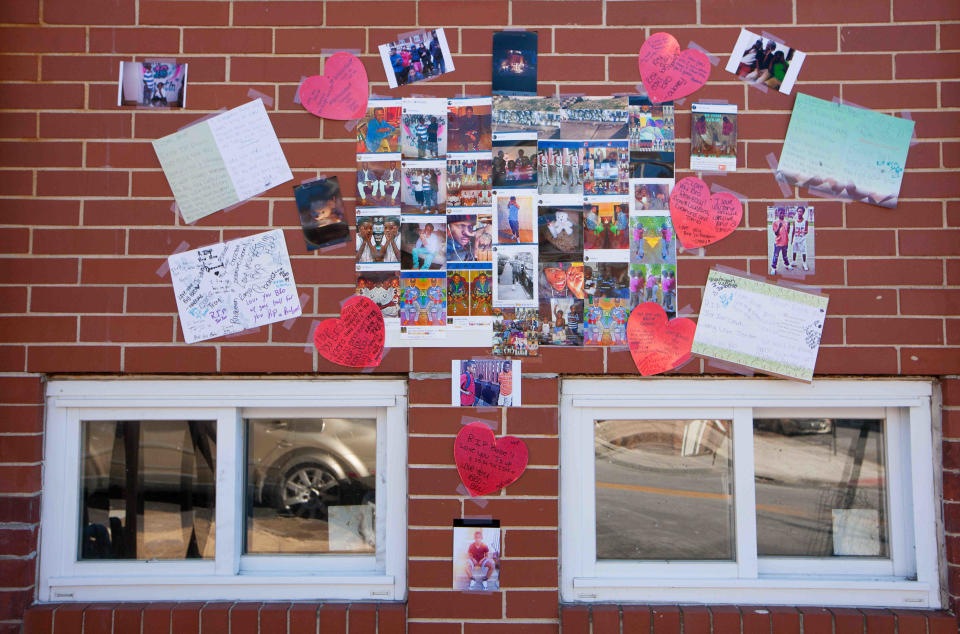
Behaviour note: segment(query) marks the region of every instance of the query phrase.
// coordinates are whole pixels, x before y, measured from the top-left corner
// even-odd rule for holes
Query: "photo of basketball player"
[[[582,220],[583,208],[579,206],[575,207],[552,207],[540,206],[538,210],[538,237],[540,260],[544,262],[564,262],[583,261],[583,229]]]
[[[349,238],[349,226],[344,222],[343,203],[337,176],[306,182],[294,188],[294,192],[307,249],[312,250],[343,244]]]
[[[375,153],[396,153],[400,151],[399,139],[401,118],[401,100],[369,100],[367,114],[356,127],[357,145],[356,154]]]
[[[493,149],[492,174],[494,188],[513,189],[537,188],[537,139],[528,140],[493,140]]]
[[[448,152],[474,152],[489,151],[491,144],[492,107],[490,97],[485,98],[457,99],[448,99],[447,118],[449,128],[448,135]]]
[[[400,206],[401,170],[399,161],[361,161],[358,166],[357,173],[357,187],[358,197],[356,203],[357,207],[386,207],[391,208]]]

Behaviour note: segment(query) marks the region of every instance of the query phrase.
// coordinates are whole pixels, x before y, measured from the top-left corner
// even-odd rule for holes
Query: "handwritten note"
[[[832,197],[859,201],[890,208],[896,206],[914,125],[913,121],[820,99],[798,92],[778,168],[778,176],[790,184],[809,188]]]
[[[732,233],[739,224],[743,213],[742,205],[737,197],[727,192],[721,192],[711,195],[710,190],[705,182],[695,177],[687,177],[676,183],[670,195],[670,209],[672,221],[680,241],[686,248],[694,248],[714,243]]]
[[[646,302],[633,309],[627,322],[627,339],[630,352],[642,376],[652,376],[679,367],[689,360],[696,324],[690,318],[678,318],[668,321],[666,311],[656,302]]]
[[[196,124],[153,142],[154,149],[185,221],[191,223],[219,210],[252,197],[293,178],[279,142],[261,100],[257,99],[206,121]]]
[[[326,73],[309,77],[302,82],[298,92],[302,106],[314,115],[324,118],[340,120],[360,119],[365,115],[367,106],[369,87],[366,70],[358,58],[348,52],[338,52],[327,59],[324,68]]]
[[[652,103],[660,103],[680,98],[695,92],[705,84],[710,74],[710,61],[703,52],[693,49],[680,50],[679,42],[669,33],[659,32],[650,36],[641,47],[638,60],[642,81]]]
[[[325,320],[318,325],[314,333],[314,344],[321,356],[336,364],[351,367],[375,367],[379,365],[384,354],[385,326],[380,307],[369,298],[361,296],[353,296],[342,305],[340,319],[334,318]]]
[[[771,374],[811,382],[821,339],[828,301],[827,297],[712,270],[708,276],[692,348],[694,354],[730,362]]]
[[[516,481],[522,474],[528,464],[528,449],[523,441],[513,436],[506,436],[496,439],[492,430],[481,422],[472,422],[461,429],[455,441],[454,456],[460,478],[465,486],[473,497],[485,495],[499,490]]]
[[[168,259],[182,329],[186,343],[193,343],[296,317],[302,313],[282,230],[271,231],[172,255]]]

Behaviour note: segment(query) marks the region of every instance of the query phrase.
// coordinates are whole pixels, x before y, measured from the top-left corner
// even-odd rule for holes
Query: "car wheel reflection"
[[[335,474],[324,466],[315,464],[300,464],[287,471],[280,486],[281,511],[301,518],[320,519],[326,520],[328,516],[328,507],[342,504],[342,493],[340,484]]]

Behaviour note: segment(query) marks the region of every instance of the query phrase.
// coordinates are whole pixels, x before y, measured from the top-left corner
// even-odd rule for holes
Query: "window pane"
[[[214,421],[87,421],[82,423],[82,483],[80,559],[177,559],[214,558],[215,514],[216,430]]]
[[[733,466],[731,454],[731,421],[711,420],[601,420],[595,424],[597,559],[670,560],[732,560],[734,551]]]
[[[246,552],[259,554],[292,553],[373,553],[375,549],[375,527],[376,419],[325,418],[321,419],[247,419],[247,475]]]
[[[825,419],[796,419],[754,419],[758,549],[759,556],[792,556],[815,557],[848,556],[888,556],[883,427],[883,420]]]

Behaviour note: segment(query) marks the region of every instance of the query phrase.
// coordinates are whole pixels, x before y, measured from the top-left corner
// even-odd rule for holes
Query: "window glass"
[[[321,419],[272,418],[246,420],[247,455],[246,464],[246,552],[253,554],[375,553],[375,525],[376,419],[325,418]]]
[[[598,420],[595,425],[596,483],[596,559],[639,560],[732,560],[734,551],[733,465],[731,453],[731,420]]]
[[[764,418],[754,420],[754,440],[758,549],[758,556],[830,557],[835,556],[888,557],[883,420],[807,418]]]
[[[216,430],[214,421],[87,421],[82,423],[82,441],[81,524],[79,554],[81,559],[209,559],[214,557],[215,514]]]

